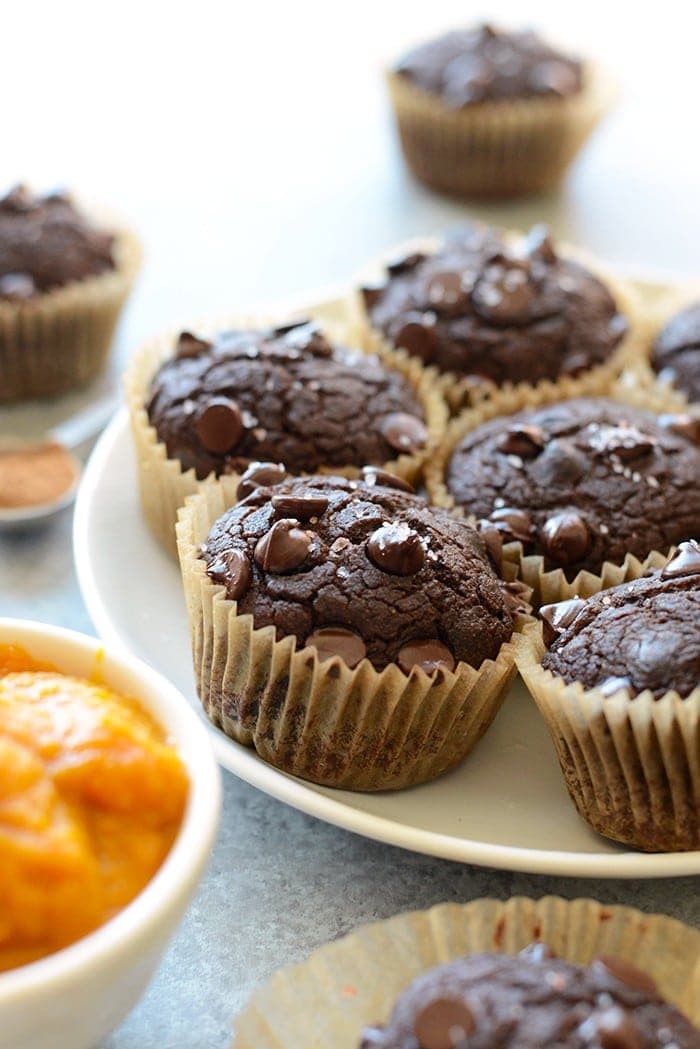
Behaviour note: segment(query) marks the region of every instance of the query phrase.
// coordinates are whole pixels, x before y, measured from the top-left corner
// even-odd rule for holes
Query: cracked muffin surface
[[[403,453],[412,454],[424,447],[427,437],[423,408],[412,382],[378,358],[333,345],[314,323],[301,322],[264,330],[239,330],[220,333],[212,342],[183,332],[177,343],[176,354],[159,368],[152,381],[147,408],[148,416],[170,458],[179,460],[184,470],[194,468],[200,480],[212,473],[242,472],[252,460],[281,460],[295,473],[310,473],[321,467],[339,467],[386,463]]]
[[[263,483],[219,519],[212,528],[201,552],[211,579],[226,586],[229,597],[238,601],[238,613],[253,615],[255,627],[275,626],[278,638],[294,635],[299,646],[316,645],[321,659],[337,654],[354,666],[366,655],[378,670],[395,661],[406,674],[417,664],[430,673],[439,666],[452,671],[459,660],[476,667],[496,654],[513,633],[514,595],[495,573],[476,530],[416,496],[404,480],[365,467],[363,480],[351,481],[330,475],[286,480],[271,487]],[[243,492],[251,486],[244,474]]]

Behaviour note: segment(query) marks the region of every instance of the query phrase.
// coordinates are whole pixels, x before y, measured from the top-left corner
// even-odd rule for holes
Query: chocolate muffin
[[[700,402],[700,302],[695,302],[678,313],[669,320],[659,333],[652,348],[651,364],[654,370],[664,380],[668,380],[692,402]]]
[[[115,268],[114,249],[114,235],[95,227],[73,204],[67,194],[55,193],[42,197],[33,195],[23,186],[15,186],[0,202],[0,299],[21,302],[33,300],[39,295],[70,283],[102,274]]]
[[[278,639],[294,635],[298,646],[314,645],[321,661],[337,654],[352,668],[366,656],[378,671],[395,662],[407,675],[417,666],[431,674],[439,667],[452,671],[460,660],[478,669],[484,660],[494,658],[513,632],[513,597],[492,569],[479,536],[470,526],[427,504],[401,479],[367,468],[361,482],[330,476],[292,478],[268,487],[275,478],[268,465],[255,467],[242,479],[242,495],[257,481],[262,483],[214,524],[202,550],[210,580],[225,585],[228,596],[237,601],[237,614],[252,615],[256,629],[274,625]]]
[[[430,255],[419,251],[388,265],[386,283],[361,290],[370,322],[394,345],[442,371],[485,379],[495,383],[530,383],[576,376],[610,361],[628,331],[628,324],[608,286],[580,263],[558,253],[545,227],[537,226],[518,240],[480,224],[450,232],[440,247]]]
[[[697,534],[700,515],[700,420],[687,415],[658,416],[649,411],[606,398],[578,398],[495,418],[474,428],[457,441],[446,464],[446,487],[455,504],[467,514],[481,519],[480,528],[492,541],[521,542],[524,553],[544,557],[545,569],[562,568],[570,580],[583,568],[597,574],[605,561],[620,565],[628,552],[642,559],[653,550],[662,551]]]
[[[582,63],[578,59],[567,56],[551,47],[532,31],[507,32],[484,24],[474,28],[452,31],[412,49],[396,64],[396,72],[422,89],[439,97],[445,105],[457,109],[486,101],[497,101],[546,96],[560,98],[580,92],[583,85]]]
[[[541,665],[569,683],[579,680],[587,689],[598,688],[606,695],[624,690],[630,698],[648,689],[657,700],[673,689],[683,698],[700,686],[700,546],[696,540],[680,543],[678,551],[662,570],[598,593],[585,600],[575,599],[543,607],[541,613],[550,647]]]
[[[311,473],[322,467],[358,467],[363,463],[383,464],[403,454],[414,454],[425,448],[428,436],[424,411],[415,387],[403,373],[390,367],[379,357],[356,353],[332,344],[314,323],[302,321],[274,328],[223,332],[212,341],[181,333],[174,357],[164,362],[152,379],[147,407],[148,416],[170,459],[180,460],[183,470],[194,469],[198,478],[243,471],[252,460],[283,460],[292,473]]]
[[[536,942],[515,957],[497,954],[476,954],[438,967],[417,978],[398,1000],[386,1025],[365,1030],[360,1043],[361,1049],[513,1049],[540,1049],[545,1046],[578,1049],[697,1049],[700,1045],[700,1033],[680,1011],[662,999],[652,978],[625,960],[606,956],[597,957],[586,968],[557,959],[545,945]]]

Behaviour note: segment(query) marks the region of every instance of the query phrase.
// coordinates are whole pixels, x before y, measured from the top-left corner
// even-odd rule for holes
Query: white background
[[[429,231],[465,215],[469,208],[440,200],[414,184],[401,166],[381,75],[382,66],[410,41],[484,15],[505,23],[534,25],[576,49],[596,55],[613,69],[623,88],[618,106],[589,145],[561,193],[525,205],[480,209],[489,217],[518,224],[544,216],[558,232],[618,261],[693,272],[700,269],[699,20],[695,3],[499,2],[490,7],[451,0],[257,3],[175,2],[35,2],[0,2],[0,75],[3,103],[0,184],[23,178],[41,188],[64,184],[121,212],[142,233],[148,261],[124,331],[129,346],[156,329],[210,312],[218,314],[344,280],[370,255],[402,237]]]

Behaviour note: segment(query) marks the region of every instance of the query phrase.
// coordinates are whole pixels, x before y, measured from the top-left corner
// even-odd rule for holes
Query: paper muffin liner
[[[0,402],[56,396],[86,385],[104,369],[120,314],[128,296],[140,265],[141,251],[138,240],[132,233],[109,222],[99,221],[99,226],[114,232],[114,270],[71,283],[21,303],[0,300]]]
[[[657,701],[649,690],[630,699],[625,689],[607,697],[598,688],[586,689],[580,681],[569,684],[540,665],[546,649],[541,630],[530,632],[521,645],[517,657],[519,670],[550,730],[570,796],[583,819],[598,833],[630,846],[650,852],[694,850],[700,847],[700,686],[684,699],[671,690]],[[656,553],[642,563],[628,558],[627,580],[640,578],[648,569],[662,567],[666,560]]]
[[[644,358],[648,343],[649,321],[638,291],[633,283],[620,277],[612,266],[580,248],[559,243],[558,250],[562,257],[578,262],[601,280],[612,294],[619,312],[627,319],[629,329],[607,360],[573,376],[563,375],[554,380],[544,379],[535,384],[525,383],[500,385],[486,378],[442,371],[433,365],[423,366],[446,401],[452,414],[457,414],[464,408],[498,396],[502,392],[535,390],[544,396],[563,384],[567,392],[563,396],[599,395],[608,391],[626,369],[632,369]],[[357,327],[373,331],[359,287],[385,281],[387,263],[415,252],[433,253],[441,246],[442,238],[438,236],[411,238],[395,245],[367,264],[356,276],[347,304],[347,312]],[[505,230],[506,243],[515,243],[523,234],[513,230]],[[391,346],[385,338],[385,344],[404,359],[417,359],[404,350]]]
[[[439,98],[392,70],[386,75],[403,153],[409,168],[419,180],[438,192],[460,197],[493,198],[517,197],[547,192],[559,183],[579,150],[614,101],[617,89],[609,73],[596,64],[587,63],[584,68],[584,80],[581,92],[563,98],[545,97],[481,102],[453,110]]]
[[[180,328],[151,340],[136,353],[125,375],[125,388],[136,455],[141,506],[149,528],[165,549],[176,557],[177,551],[175,532],[178,510],[189,496],[212,484],[221,484],[227,505],[234,504],[240,475],[233,473],[217,476],[213,473],[203,481],[197,478],[194,468],[184,470],[179,460],[168,458],[167,449],[149,420],[146,408],[150,383],[159,366],[171,356]],[[378,354],[386,366],[402,373],[412,385],[423,408],[428,437],[424,448],[412,455],[402,454],[382,464],[374,464],[413,483],[420,477],[424,463],[432,454],[444,435],[447,417],[447,410],[440,391],[419,361],[405,359],[375,339],[345,312],[345,302],[329,302],[311,310],[293,312],[318,320],[324,330],[334,342],[362,352]],[[286,319],[279,316],[254,314],[204,321],[191,326],[199,334],[214,334],[218,331],[239,326],[264,327]],[[356,478],[364,462],[356,466],[320,467],[317,472]]]
[[[212,526],[228,507],[222,487],[210,484],[188,499],[178,518],[177,537],[191,636],[196,685],[200,699],[211,721],[239,743],[254,747],[261,758],[279,769],[317,784],[366,791],[402,788],[436,778],[460,762],[484,734],[496,714],[515,675],[515,652],[521,632],[538,627],[530,616],[518,614],[512,639],[502,645],[496,659],[485,661],[478,670],[460,661],[453,672],[440,669],[430,676],[417,667],[406,676],[395,663],[378,672],[367,658],[351,670],[338,656],[321,662],[313,645],[298,649],[293,635],[277,640],[274,627],[255,628],[252,615],[238,614],[236,602],[226,599],[225,588],[210,581],[199,551]]]
[[[306,962],[280,969],[257,991],[234,1022],[234,1049],[358,1049],[363,1028],[386,1022],[399,995],[424,971],[470,954],[488,952],[515,954],[533,941],[547,942],[558,955],[571,963],[585,965],[601,954],[623,958],[654,977],[662,996],[696,1024],[700,1024],[700,932],[669,917],[587,899],[568,900],[551,896],[536,900],[516,896],[505,902],[481,898],[466,904],[446,903],[421,912],[407,913],[363,927],[316,950]]]
[[[432,502],[474,522],[455,501],[447,487],[446,478],[449,461],[455,448],[465,435],[493,418],[511,415],[526,409],[533,409],[582,395],[575,382],[561,378],[557,384],[541,384],[536,388],[522,386],[505,388],[492,398],[464,411],[448,425],[443,443],[425,466],[426,487]],[[531,601],[535,607],[577,596],[583,597],[634,578],[640,562],[631,554],[627,554],[622,563],[604,562],[598,574],[582,569],[570,582],[562,568],[546,569],[543,555],[525,553],[521,542],[503,543],[503,567],[511,565],[511,573],[502,572],[508,578],[520,578],[532,591]],[[678,412],[677,402],[661,387],[645,388],[623,377],[606,390],[599,390],[598,394],[659,414]],[[648,556],[660,559],[659,564],[664,563],[670,551],[650,552]],[[595,395],[593,391],[586,391],[586,395]]]

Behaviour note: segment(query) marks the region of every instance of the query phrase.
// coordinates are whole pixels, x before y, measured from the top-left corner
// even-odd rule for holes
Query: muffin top
[[[439,966],[418,977],[399,998],[385,1027],[365,1030],[359,1049],[517,1049],[541,1049],[546,1046],[561,1049],[672,1049],[698,1049],[700,1033],[683,1014],[660,998],[653,979],[625,960],[602,955],[585,968],[557,959],[544,944],[533,944],[515,957],[498,954],[477,954]]]
[[[417,496],[403,479],[366,467],[361,480],[353,481],[328,475],[288,479],[269,487],[275,479],[271,464],[257,464],[241,480],[241,494],[253,490],[214,524],[201,551],[210,579],[225,586],[229,597],[238,602],[238,613],[253,615],[255,627],[275,626],[278,638],[295,635],[298,646],[315,645],[322,660],[338,655],[353,667],[366,656],[379,671],[394,662],[407,674],[416,666],[430,673],[439,668],[453,670],[459,660],[476,667],[496,654],[513,631],[514,596],[496,575],[475,530]]]
[[[625,689],[630,697],[649,689],[657,700],[672,689],[684,698],[700,685],[700,543],[693,540],[680,544],[678,551],[661,571],[601,592],[584,600],[578,598],[543,607],[541,613],[545,626],[545,637],[551,644],[542,665],[569,683],[580,680],[586,688],[600,687],[606,695]]]
[[[210,342],[185,332],[180,335],[174,357],[164,362],[152,380],[147,408],[149,419],[171,458],[180,460],[184,470],[194,468],[198,477],[244,470],[251,461],[282,459],[291,472],[312,472],[321,467],[359,466],[364,463],[382,464],[404,453],[413,453],[424,447],[427,437],[423,411],[412,384],[404,375],[384,364],[379,358],[333,346],[314,323],[303,321],[264,330],[238,330],[223,332]]]
[[[65,195],[56,193],[43,197],[33,196],[24,186],[17,186],[0,200],[0,299],[18,302],[32,299],[40,294],[73,282],[99,275],[114,268],[113,250],[114,236],[92,226]]]
[[[494,539],[521,540],[525,552],[544,556],[546,568],[564,568],[571,579],[582,568],[598,573],[604,561],[621,563],[628,551],[641,559],[653,550],[662,551],[697,534],[700,517],[700,418],[687,415],[657,416],[648,411],[609,399],[579,398],[492,419],[464,436],[458,443],[447,465],[446,484],[457,505],[481,520],[480,529]]]
[[[430,93],[438,96],[447,106],[457,109],[485,101],[508,100],[545,96],[562,98],[578,93],[582,87],[582,65],[580,61],[556,51],[532,31],[505,32],[485,24],[471,29],[453,31],[413,49],[401,59],[395,71]]]
[[[663,328],[657,337],[652,350],[652,366],[663,378],[668,379],[692,402],[700,402],[700,302],[695,302],[671,318]]]
[[[537,381],[575,374],[606,361],[625,335],[628,326],[608,288],[581,264],[558,255],[545,227],[537,226],[515,243],[496,230],[479,224],[452,231],[434,254],[414,253],[387,266],[387,280],[383,285],[361,289],[371,324],[395,345],[444,371],[486,378],[498,384]]]

